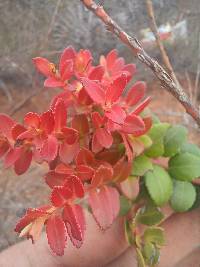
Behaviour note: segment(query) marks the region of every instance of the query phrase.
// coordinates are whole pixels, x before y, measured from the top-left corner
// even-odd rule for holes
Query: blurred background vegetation
[[[0,79],[5,83],[13,81],[17,83],[32,83],[30,78],[33,73],[33,67],[31,62],[31,58],[39,55],[51,58],[55,58],[60,51],[65,47],[71,44],[78,49],[83,48],[87,48],[91,49],[96,59],[100,54],[105,53],[113,48],[117,48],[120,52],[128,61],[132,61],[133,59],[128,49],[112,36],[109,32],[105,31],[104,27],[100,21],[90,12],[85,9],[78,0],[0,0]],[[185,22],[185,29],[187,36],[183,38],[175,38],[172,44],[166,43],[167,48],[175,70],[184,75],[185,71],[195,74],[197,70],[199,55],[198,57],[200,34],[200,9],[199,0],[153,0],[157,22],[158,25],[169,24],[173,26],[180,22]],[[136,33],[139,38],[142,38],[141,31],[150,26],[146,10],[145,0],[99,0],[98,3],[103,4],[105,8],[109,13],[129,34]],[[158,51],[147,46],[146,48],[155,58],[161,59]],[[180,35],[181,28],[175,35]]]

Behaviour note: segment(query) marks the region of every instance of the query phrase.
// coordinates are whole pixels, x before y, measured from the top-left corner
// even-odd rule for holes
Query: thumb
[[[113,225],[109,229],[105,231],[100,230],[93,218],[87,211],[86,214],[86,228],[85,239],[83,245],[80,249],[74,248],[68,238],[64,256],[60,257],[53,255],[48,246],[48,243],[45,235],[43,235],[39,241],[32,245],[30,241],[24,241],[9,248],[0,254],[0,267],[27,267],[31,266],[50,267],[59,267],[63,266],[70,267],[100,267],[105,265],[113,260],[123,253],[127,248],[127,243],[125,239],[124,234],[123,219],[117,219]]]

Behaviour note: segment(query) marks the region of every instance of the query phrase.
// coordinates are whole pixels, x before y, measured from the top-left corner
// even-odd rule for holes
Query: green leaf
[[[172,178],[179,180],[187,181],[191,181],[194,179],[199,177],[200,175],[200,158],[190,153],[186,152],[185,153],[179,154],[174,157],[170,159],[169,164],[169,172]]]
[[[152,144],[153,143],[151,139],[148,135],[143,135],[139,137],[136,138],[138,139],[142,142],[145,148],[145,149],[150,147]]]
[[[146,225],[151,226],[159,223],[164,217],[164,216],[160,210],[157,207],[153,206],[145,206],[140,209],[139,210],[136,215],[135,220],[136,218],[136,222]]]
[[[173,156],[179,152],[182,146],[186,140],[187,136],[187,130],[185,127],[178,125],[174,126],[173,126],[168,129],[164,138],[164,151],[165,149],[164,155],[165,157],[169,157]]]
[[[158,227],[150,227],[146,229],[143,236],[145,244],[146,243],[152,243],[159,247],[165,245],[164,230],[162,228]]]
[[[143,176],[148,170],[152,170],[153,168],[152,162],[151,161],[147,156],[143,155],[136,157],[134,161],[133,162],[132,175],[135,176]]]
[[[145,259],[145,263],[149,265],[149,266],[153,266],[158,263],[159,257],[160,257],[160,253],[159,248],[157,248],[154,244],[150,243],[145,243],[143,249],[143,251],[142,252]]]
[[[171,203],[171,207],[177,212],[184,212],[190,209],[194,203],[196,198],[196,193],[195,188],[190,182],[180,181],[176,181],[176,180],[174,181],[173,192],[170,203]]]
[[[150,157],[158,157],[163,155],[164,153],[164,139],[163,141],[166,132],[170,126],[170,124],[166,123],[156,123],[158,124],[154,124],[150,131],[148,135],[150,135],[149,136],[153,142],[152,146],[148,149],[146,150],[145,154]]]
[[[198,208],[199,208],[200,204],[200,185],[195,185],[196,197],[195,201],[193,205],[190,210],[192,210]]]
[[[189,143],[185,143],[181,148],[181,153],[188,152],[192,154],[198,156],[196,157],[200,157],[200,149],[197,145]]]
[[[125,196],[120,196],[120,210],[119,215],[121,216],[125,216],[130,210],[132,206],[131,203],[130,199],[129,201]]]
[[[153,200],[156,204],[158,206],[162,206],[167,203],[171,196],[173,186],[172,181],[168,173],[162,168],[158,166],[154,165],[154,167],[153,171],[148,171],[145,175],[145,184],[150,195]]]
[[[146,267],[145,261],[141,251],[137,248],[136,249],[137,259],[138,267]]]

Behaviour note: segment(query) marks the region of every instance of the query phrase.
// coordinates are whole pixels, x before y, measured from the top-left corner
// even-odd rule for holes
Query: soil
[[[28,172],[20,176],[16,176],[12,170],[6,170],[0,167],[0,246],[0,250],[5,248],[20,240],[13,230],[15,225],[18,220],[24,213],[26,208],[31,207],[35,207],[47,203],[48,195],[49,191],[43,180],[43,175],[46,169],[45,165],[40,166],[40,165],[33,164]],[[159,117],[163,121],[168,121],[172,123],[184,123],[189,130],[189,137],[192,142],[200,145],[199,131],[192,120],[186,115],[184,115],[184,111],[181,105],[170,95],[162,89],[158,83],[155,82],[150,84],[148,94],[152,95],[152,101],[150,107]],[[55,94],[55,91],[49,91],[42,89],[44,90],[38,90],[38,94],[27,101],[25,105],[14,114],[14,118],[18,119],[19,121],[26,112],[31,111],[41,112],[46,109],[52,95]],[[9,104],[7,99],[2,93],[0,96],[0,112],[8,113],[24,99],[27,95],[32,93],[24,88],[15,88],[11,88],[11,93],[14,100],[13,103]]]

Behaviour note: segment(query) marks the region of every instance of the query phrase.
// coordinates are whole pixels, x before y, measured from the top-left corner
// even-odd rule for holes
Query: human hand
[[[123,219],[119,219],[113,224],[111,228],[104,232],[100,230],[93,219],[87,212],[86,217],[88,227],[85,236],[85,241],[83,245],[80,249],[75,249],[68,239],[65,255],[62,257],[54,256],[49,249],[45,235],[36,244],[32,245],[30,241],[24,241],[16,245],[11,247],[0,254],[0,266],[3,267],[65,267],[132,267],[137,266],[136,261],[136,256],[134,248],[129,248],[124,236]],[[161,249],[161,259],[159,267],[186,267],[190,266],[195,267],[199,267],[200,258],[199,254],[200,234],[200,217],[199,208],[189,213],[172,215],[164,222],[163,226],[166,231],[166,237],[167,241],[165,247]],[[190,256],[193,252],[192,260]]]

